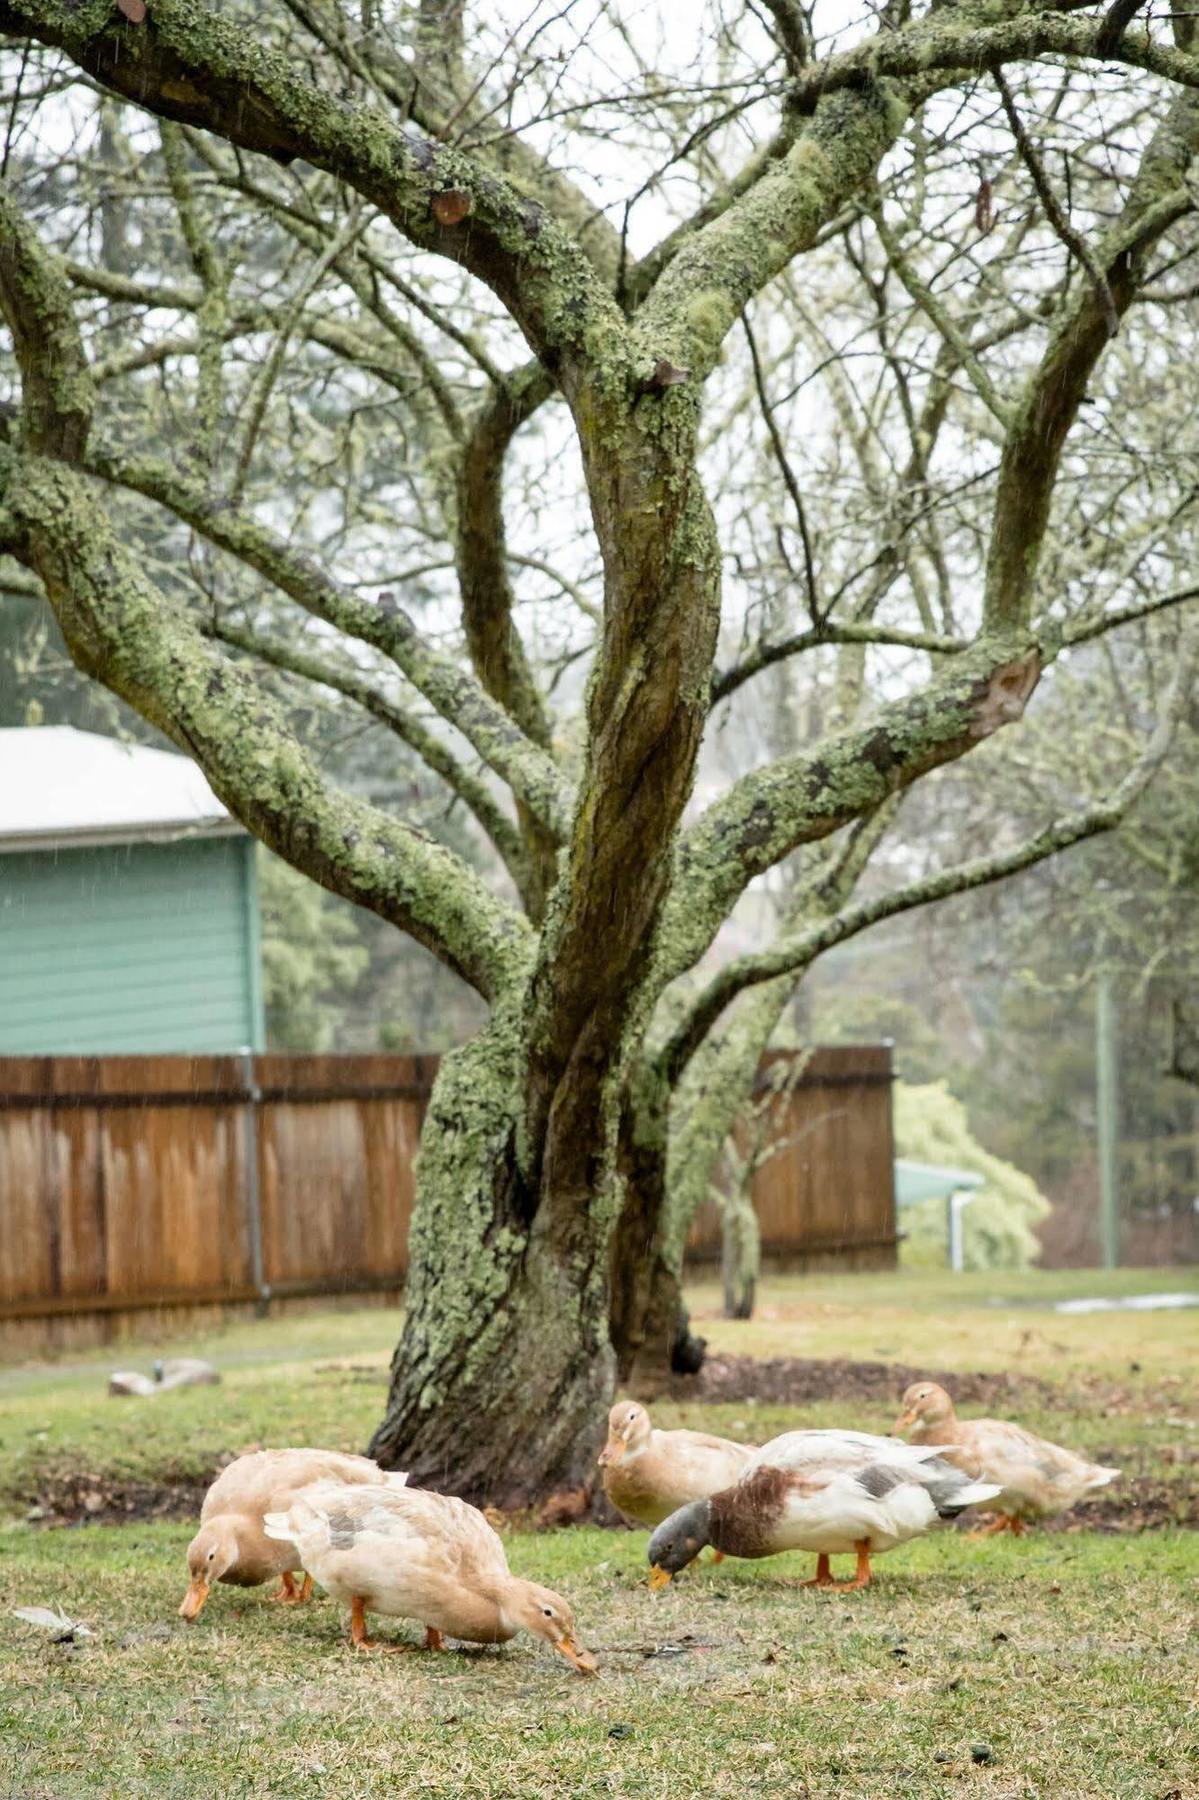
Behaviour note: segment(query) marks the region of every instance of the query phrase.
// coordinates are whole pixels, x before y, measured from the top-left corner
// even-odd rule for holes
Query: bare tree
[[[774,1005],[822,950],[901,908],[997,878],[1115,824],[1163,758],[1192,677],[1188,648],[1119,780],[1023,839],[854,897],[906,790],[1018,720],[1043,674],[1070,646],[1190,600],[1196,590],[1179,463],[1148,454],[1133,425],[1153,376],[1187,392],[1199,60],[1187,11],[1147,29],[1071,4],[890,5],[849,29],[785,0],[681,22],[608,3],[475,17],[457,0],[359,13],[335,0],[215,10],[204,0],[0,0],[9,130],[0,213],[0,299],[13,343],[0,536],[14,590],[39,582],[76,661],[196,758],[231,811],[290,864],[410,934],[483,996],[488,1023],[443,1065],[422,1142],[406,1321],[375,1453],[463,1493],[511,1503],[583,1474],[617,1370],[678,1344],[677,1234],[705,1132],[743,1095]],[[404,741],[472,821],[479,853],[465,855],[363,793],[338,789],[292,728],[292,695],[333,690]],[[807,665],[792,742],[708,793],[723,722],[752,747],[757,683]],[[775,941],[731,955],[716,941],[755,883],[781,870],[791,890]],[[725,1015],[769,996],[747,1037]],[[1149,533],[1133,599],[1128,568],[1135,532]],[[1175,447],[1194,404],[1170,407]]]

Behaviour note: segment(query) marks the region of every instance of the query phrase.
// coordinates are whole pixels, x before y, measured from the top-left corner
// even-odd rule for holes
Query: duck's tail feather
[[[1114,1467],[1096,1465],[1090,1470],[1085,1491],[1093,1492],[1105,1487],[1121,1477],[1122,1470]]]
[[[967,1482],[951,1493],[934,1493],[933,1497],[940,1517],[944,1519],[953,1519],[969,1507],[983,1504],[997,1497],[1003,1490],[998,1484],[982,1482]]]
[[[385,1483],[390,1487],[400,1488],[408,1485],[408,1476],[407,1472],[386,1471],[385,1476]]]

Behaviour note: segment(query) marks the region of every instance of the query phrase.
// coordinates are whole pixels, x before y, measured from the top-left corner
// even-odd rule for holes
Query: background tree
[[[1076,6],[1034,11],[1016,0],[886,12],[847,28],[840,7],[703,10],[690,20],[611,5],[475,15],[453,0],[363,14],[324,0],[268,7],[0,0],[10,128],[0,220],[0,299],[13,344],[0,538],[22,582],[38,577],[74,660],[196,758],[230,809],[283,860],[420,943],[486,1003],[486,1023],[442,1065],[422,1144],[406,1321],[376,1453],[467,1494],[512,1502],[584,1472],[617,1369],[679,1341],[675,1246],[690,1187],[720,1148],[696,1142],[694,1100],[744,1092],[743,1009],[759,1039],[815,958],[885,916],[1022,868],[1115,824],[1163,760],[1192,683],[1189,633],[1161,643],[1174,675],[1109,784],[1074,783],[1066,810],[1021,837],[996,820],[975,857],[934,829],[922,871],[892,834],[901,795],[1020,719],[1039,681],[1072,650],[1194,594],[1190,518],[1146,386],[1194,381],[1186,334],[1199,76],[1189,14],[1134,27]],[[296,732],[279,679],[331,691],[387,727],[437,780],[485,854],[467,855],[406,808],[334,782],[320,746]],[[811,669],[788,743],[757,760],[755,683],[794,658]],[[777,871],[787,897],[781,924],[764,948],[757,888]],[[1125,546],[1137,539],[1142,591],[1131,591]]]

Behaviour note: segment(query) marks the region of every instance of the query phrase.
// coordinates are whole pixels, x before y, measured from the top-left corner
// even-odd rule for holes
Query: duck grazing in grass
[[[970,1475],[997,1485],[996,1518],[976,1534],[980,1536],[1006,1531],[1021,1536],[1027,1519],[1061,1513],[1119,1478],[1119,1468],[1097,1465],[1012,1423],[991,1419],[959,1420],[947,1390],[933,1382],[919,1382],[907,1387],[895,1432],[910,1432],[915,1441],[938,1449]]]
[[[800,1585],[857,1589],[871,1580],[870,1558],[926,1531],[937,1518],[948,1518],[996,1496],[996,1487],[974,1481],[930,1447],[908,1445],[895,1439],[841,1430],[802,1430],[784,1434],[760,1448],[732,1487],[679,1509],[656,1529],[649,1543],[650,1586],[662,1587],[707,1544],[735,1557],[758,1558],[798,1549],[817,1553],[816,1576]],[[854,1577],[846,1582],[832,1580],[829,1556],[853,1552],[858,1559]]]
[[[282,1449],[249,1453],[233,1460],[210,1487],[202,1504],[200,1529],[187,1549],[190,1584],[178,1613],[191,1622],[199,1615],[215,1582],[244,1586],[260,1585],[278,1574],[282,1584],[272,1598],[288,1605],[302,1602],[312,1594],[310,1578],[297,1588],[293,1573],[302,1567],[291,1545],[267,1537],[262,1520],[268,1510],[286,1508],[298,1492],[315,1482],[331,1479],[346,1483],[379,1487],[403,1486],[407,1475],[385,1472],[368,1458],[315,1449]]]
[[[708,1497],[736,1482],[757,1448],[687,1429],[663,1430],[653,1428],[647,1409],[638,1403],[625,1401],[610,1408],[608,1440],[598,1459],[603,1471],[603,1488],[614,1506],[634,1522],[647,1526],[656,1526],[687,1502]]]
[[[460,1499],[414,1488],[386,1489],[323,1483],[297,1497],[288,1510],[268,1515],[264,1527],[271,1538],[293,1544],[300,1563],[332,1595],[350,1607],[352,1643],[362,1651],[381,1648],[366,1635],[366,1612],[416,1619],[426,1627],[425,1649],[444,1649],[443,1634],[476,1643],[505,1643],[523,1629],[545,1640],[582,1674],[596,1672],[595,1658],[579,1643],[570,1606],[557,1593],[511,1574],[501,1540],[479,1510]]]

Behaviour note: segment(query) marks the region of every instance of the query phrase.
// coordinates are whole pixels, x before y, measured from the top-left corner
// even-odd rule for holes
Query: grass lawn
[[[566,1593],[603,1672],[589,1683],[524,1637],[502,1650],[365,1658],[348,1649],[345,1616],[330,1600],[284,1612],[254,1593],[218,1589],[194,1628],[177,1619],[190,1525],[163,1517],[49,1530],[27,1514],[37,1493],[73,1494],[76,1512],[159,1497],[175,1482],[183,1505],[222,1454],[254,1443],[319,1442],[359,1449],[379,1414],[398,1315],[365,1310],[285,1316],[169,1347],[211,1355],[224,1383],[141,1402],[106,1399],[107,1369],[148,1364],[145,1344],[0,1371],[0,1797],[45,1800],[326,1795],[348,1800],[415,1795],[492,1800],[541,1795],[692,1796],[1038,1796],[1054,1800],[1192,1800],[1199,1795],[1195,1684],[1199,1532],[1170,1528],[1109,1534],[1084,1529],[973,1543],[949,1529],[878,1560],[876,1583],[858,1595],[797,1591],[785,1578],[812,1573],[804,1557],[694,1569],[658,1596],[645,1588],[645,1535],[587,1528],[507,1535],[512,1567]],[[721,1321],[714,1291],[701,1285],[691,1297],[715,1352],[737,1356],[831,1357],[964,1371],[1011,1370],[1025,1385],[1024,1420],[1182,1493],[1193,1492],[1199,1391],[1199,1312],[1058,1315],[1055,1298],[1184,1287],[1186,1271],[952,1278],[896,1276],[768,1280],[753,1323]],[[835,1394],[803,1406],[674,1397],[654,1414],[759,1440],[794,1423],[888,1426],[896,1410],[885,1379],[874,1399],[847,1408]],[[26,1604],[59,1604],[98,1635],[65,1645],[11,1616]],[[415,1626],[375,1619],[378,1635],[418,1639]]]
[[[177,1621],[187,1527],[132,1525],[0,1533],[0,1735],[5,1751],[0,1790],[28,1800],[73,1800],[74,1795],[199,1797],[416,1795],[494,1800],[543,1795],[670,1796],[1040,1796],[1050,1800],[1159,1800],[1196,1794],[1194,1765],[1195,1535],[1160,1531],[1129,1540],[1085,1534],[971,1544],[950,1532],[881,1558],[876,1584],[853,1596],[794,1590],[782,1578],[811,1571],[803,1557],[693,1571],[659,1596],[645,1588],[644,1536],[585,1529],[509,1536],[512,1566],[566,1592],[603,1671],[589,1683],[527,1638],[503,1649],[363,1658],[346,1645],[344,1613],[327,1600],[288,1613],[233,1590],[218,1591],[194,1628]],[[9,1618],[14,1604],[55,1600],[101,1634],[76,1649]],[[418,1638],[414,1628],[376,1620],[381,1635]]]

